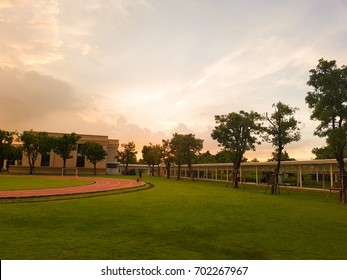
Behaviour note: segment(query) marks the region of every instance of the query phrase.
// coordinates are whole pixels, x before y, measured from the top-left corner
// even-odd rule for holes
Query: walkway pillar
[[[330,187],[333,187],[334,181],[333,171],[333,167],[331,163],[330,166]]]
[[[319,180],[319,173],[317,169],[316,174],[316,181],[318,184]]]

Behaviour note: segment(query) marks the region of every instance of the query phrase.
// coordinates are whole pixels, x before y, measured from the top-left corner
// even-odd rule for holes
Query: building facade
[[[76,150],[72,151],[71,154],[72,158],[67,159],[65,168],[63,170],[63,159],[52,151],[45,156],[39,155],[35,163],[34,174],[59,174],[68,175],[89,174],[93,174],[93,164],[88,161],[85,157],[81,155],[81,149],[84,143],[89,142],[94,142],[102,145],[107,154],[105,160],[98,162],[96,166],[97,168],[97,174],[106,174],[108,165],[111,165],[117,163],[115,158],[119,145],[119,140],[113,139],[109,139],[108,136],[95,135],[77,134],[80,138],[77,143]],[[10,166],[10,173],[20,173],[22,174],[29,173],[29,160],[23,153],[21,163]],[[47,134],[51,137],[62,137],[65,133],[54,133],[50,132]]]

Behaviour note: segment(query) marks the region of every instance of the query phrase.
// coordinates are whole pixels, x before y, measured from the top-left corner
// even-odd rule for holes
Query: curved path
[[[56,188],[42,189],[18,190],[8,190],[0,191],[0,198],[14,198],[37,197],[53,196],[64,195],[90,193],[103,192],[115,190],[135,188],[141,186],[145,184],[144,182],[139,182],[132,180],[125,179],[103,178],[87,178],[95,182],[87,185],[77,186]],[[69,177],[62,177],[69,179],[81,179],[83,178]]]

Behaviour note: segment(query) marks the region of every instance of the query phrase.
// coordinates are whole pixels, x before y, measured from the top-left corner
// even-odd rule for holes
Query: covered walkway
[[[309,175],[312,180],[321,186],[321,188],[330,188],[334,182],[334,174],[339,172],[336,160],[332,159],[324,159],[322,160],[296,161],[285,161],[281,162],[281,171],[283,183],[290,180],[290,185],[298,187],[302,189],[304,186],[304,179],[305,175]],[[232,163],[218,163],[214,164],[193,164],[193,174],[194,178],[198,179],[220,181],[229,181],[232,179],[233,169]],[[277,162],[246,162],[241,164],[240,175],[242,181],[249,183],[261,184],[266,182],[266,176],[274,171]],[[181,177],[191,177],[189,173],[187,164],[181,167]],[[173,167],[171,171],[172,176],[177,176],[177,167]]]

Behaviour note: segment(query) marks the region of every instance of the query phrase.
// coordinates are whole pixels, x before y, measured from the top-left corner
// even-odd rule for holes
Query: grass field
[[[347,259],[347,207],[337,203],[337,198],[334,194],[326,204],[324,193],[290,191],[290,195],[283,193],[275,196],[264,193],[264,188],[249,186],[238,189],[226,188],[225,183],[169,180],[145,176],[144,180],[154,183],[155,187],[146,191],[78,199],[27,203],[0,204],[0,259],[7,259],[173,259]]]
[[[0,190],[15,190],[34,189],[55,188],[71,186],[77,186],[91,184],[93,180],[83,179],[78,180],[72,179],[61,178],[51,177],[53,178],[45,177],[19,176],[16,176],[0,175]]]

